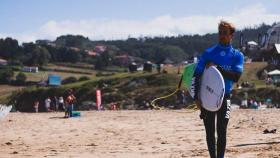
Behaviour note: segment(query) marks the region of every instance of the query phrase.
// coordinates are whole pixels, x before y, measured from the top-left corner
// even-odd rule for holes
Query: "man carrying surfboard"
[[[233,85],[233,83],[238,81],[243,71],[243,65],[244,57],[242,53],[238,50],[234,49],[231,44],[232,39],[235,31],[235,27],[230,23],[225,21],[221,21],[218,26],[219,34],[219,43],[208,49],[203,53],[195,69],[193,80],[194,99],[198,108],[201,110],[200,118],[203,119],[204,125],[205,127],[207,144],[209,152],[211,158],[224,158],[225,151],[226,145],[226,137],[227,127],[230,115],[230,97]],[[224,82],[225,87],[224,96],[221,106],[218,111],[210,111],[206,110],[207,103],[202,104],[201,99],[199,94],[200,88],[200,80],[204,70],[213,65],[216,66],[222,75]],[[215,131],[217,128],[217,149],[216,144]],[[215,118],[217,118],[216,125],[215,124]]]

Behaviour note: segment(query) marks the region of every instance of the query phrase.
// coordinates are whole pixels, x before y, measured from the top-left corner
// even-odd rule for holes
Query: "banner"
[[[101,90],[96,90],[96,105],[98,110],[101,110]]]

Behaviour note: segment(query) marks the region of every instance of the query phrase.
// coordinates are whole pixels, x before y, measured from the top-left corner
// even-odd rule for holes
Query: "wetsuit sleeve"
[[[226,70],[219,66],[217,66],[218,69],[221,73],[223,77],[229,80],[231,80],[235,82],[239,82],[238,81],[240,78],[243,71],[244,58],[242,53],[241,53],[235,57],[235,61],[233,66],[232,64],[232,71]]]
[[[192,87],[191,87],[193,91],[194,95],[194,100],[197,100],[198,98],[200,83],[201,76],[204,70],[207,60],[207,54],[205,51],[200,58],[198,63],[195,69],[194,75],[192,79]]]

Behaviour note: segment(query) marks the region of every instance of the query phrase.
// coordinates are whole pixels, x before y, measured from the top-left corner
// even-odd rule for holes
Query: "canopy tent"
[[[280,75],[280,71],[276,69],[267,73],[269,74],[267,75]]]
[[[259,46],[257,45],[259,44],[254,41],[250,41],[246,43],[249,45],[250,45]]]
[[[53,86],[60,86],[61,84],[61,76],[52,74],[49,74],[48,79],[48,85]]]

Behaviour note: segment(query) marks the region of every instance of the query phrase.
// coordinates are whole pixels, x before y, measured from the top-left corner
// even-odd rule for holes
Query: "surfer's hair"
[[[234,25],[231,23],[224,20],[221,20],[219,24],[218,29],[220,30],[221,27],[224,27],[229,28],[230,32],[230,34],[233,34],[234,33],[236,29]]]

